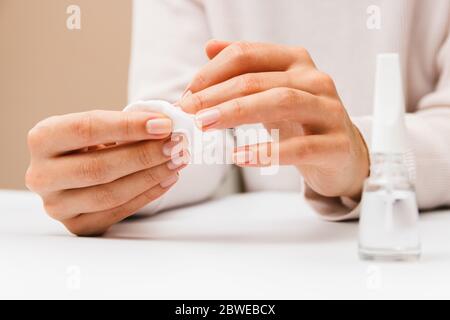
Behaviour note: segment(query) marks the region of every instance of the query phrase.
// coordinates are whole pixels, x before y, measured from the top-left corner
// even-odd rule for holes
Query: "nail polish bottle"
[[[359,228],[359,255],[362,260],[389,260],[398,261],[419,259],[421,252],[421,246],[418,228],[419,216],[415,190],[410,171],[405,163],[408,153],[407,138],[404,119],[405,113],[405,107],[399,59],[398,54],[382,54],[377,56],[377,65],[371,151],[371,173],[365,184],[362,198]]]

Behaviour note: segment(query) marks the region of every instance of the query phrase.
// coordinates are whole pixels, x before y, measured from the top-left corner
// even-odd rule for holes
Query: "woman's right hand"
[[[143,112],[94,111],[51,117],[39,123],[29,132],[28,139],[31,161],[26,176],[26,184],[29,189],[37,193],[42,197],[45,209],[51,217],[62,222],[71,233],[81,236],[97,236],[103,234],[109,227],[133,214],[168,191],[178,180],[178,171],[185,167],[189,160],[189,154],[179,142],[171,140],[172,121],[160,114]]]

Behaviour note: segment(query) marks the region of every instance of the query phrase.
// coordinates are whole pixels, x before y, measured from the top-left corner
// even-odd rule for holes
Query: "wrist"
[[[369,150],[366,142],[363,136],[357,127],[353,124],[353,130],[355,134],[357,142],[356,145],[358,146],[356,154],[356,161],[357,165],[356,166],[355,173],[352,186],[349,188],[349,192],[343,196],[347,197],[355,201],[360,201],[364,183],[370,173],[370,159]]]

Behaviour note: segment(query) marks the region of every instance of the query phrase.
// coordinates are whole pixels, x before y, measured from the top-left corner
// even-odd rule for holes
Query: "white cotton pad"
[[[189,150],[192,157],[192,163],[205,164],[229,164],[233,163],[232,158],[232,151],[234,147],[234,141],[232,136],[229,136],[225,130],[219,130],[211,132],[203,132],[195,125],[195,116],[185,113],[182,109],[162,100],[151,100],[147,101],[139,101],[131,104],[124,109],[124,111],[132,112],[135,111],[160,113],[165,115],[173,121],[173,134],[181,134],[185,136],[187,140]]]
[[[165,115],[172,120],[173,124],[173,133],[185,135],[188,140],[190,144],[193,143],[196,131],[200,131],[195,124],[194,116],[184,112],[181,108],[177,107],[170,103],[162,100],[151,100],[147,101],[138,101],[127,106],[123,111],[134,111],[153,112],[160,113]]]

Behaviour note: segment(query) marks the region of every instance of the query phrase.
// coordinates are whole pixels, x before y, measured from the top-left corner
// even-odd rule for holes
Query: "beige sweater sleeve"
[[[406,155],[406,163],[416,186],[418,204],[420,209],[429,209],[444,206],[450,206],[450,192],[449,188],[450,182],[450,31],[448,37],[444,42],[436,58],[436,64],[439,77],[434,91],[423,97],[418,103],[416,112],[407,114],[406,121],[410,146],[410,153]],[[345,198],[329,198],[321,196],[306,185],[304,191],[304,195],[308,203],[326,220],[336,221],[354,219],[359,217],[360,204]],[[358,127],[370,148],[372,124],[371,116],[353,118],[354,123]]]

